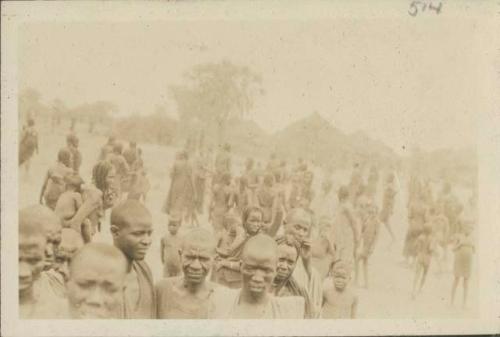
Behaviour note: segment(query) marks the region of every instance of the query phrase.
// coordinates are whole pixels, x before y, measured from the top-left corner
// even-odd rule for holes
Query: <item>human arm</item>
[[[39,203],[43,205],[43,197],[45,193],[46,188],[49,180],[51,176],[51,174],[50,169],[47,173],[46,177],[42,186],[41,193],[40,191]]]

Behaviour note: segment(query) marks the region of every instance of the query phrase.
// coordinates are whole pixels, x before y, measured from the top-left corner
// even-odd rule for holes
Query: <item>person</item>
[[[278,248],[276,243],[272,238],[265,234],[259,234],[249,239],[243,248],[240,265],[242,276],[242,289],[224,292],[215,292],[213,308],[209,315],[210,318],[225,319],[299,319],[304,318],[304,311],[305,305],[304,298],[296,296],[276,297],[269,292],[276,273],[278,254]]]
[[[205,201],[205,191],[209,174],[208,159],[206,152],[202,150],[200,150],[194,164],[194,182],[196,199],[195,202],[196,211],[200,214],[204,213],[203,212]]]
[[[417,295],[417,285],[418,287],[418,293],[420,293],[425,283],[431,261],[433,255],[435,251],[435,242],[432,231],[432,226],[428,221],[423,227],[420,234],[417,238],[415,244],[416,255],[414,279],[412,291],[412,298],[415,298]]]
[[[226,143],[220,149],[216,156],[215,161],[215,174],[213,180],[214,184],[219,182],[223,175],[227,173],[231,174],[231,165],[232,167],[231,158],[231,145]]]
[[[336,259],[336,250],[334,241],[335,239],[332,235],[332,227],[333,219],[328,216],[323,216],[319,219],[318,226],[319,224],[319,229],[313,237],[311,248],[311,255],[312,253],[311,261],[313,268],[317,270],[322,280],[325,279],[330,272],[330,268],[332,264]]]
[[[150,184],[148,179],[146,170],[144,167],[142,156],[142,149],[137,147],[137,156],[134,163],[131,167],[131,175],[130,188],[127,197],[128,199],[141,200],[145,203],[148,192],[150,188]]]
[[[73,133],[71,133],[66,136],[67,149],[71,154],[71,167],[73,168],[74,172],[79,173],[80,167],[81,167],[82,159],[81,153],[78,148],[79,146],[79,138]]]
[[[27,127],[23,128],[23,130],[21,134],[21,138],[19,144],[19,166],[25,165],[25,172],[29,174],[30,164],[30,160],[34,153],[38,154],[38,133],[35,127],[35,122],[33,118],[29,118],[27,123]]]
[[[130,141],[127,149],[123,151],[123,156],[127,163],[130,168],[134,166],[138,156],[137,143],[134,141]]]
[[[433,212],[431,214],[430,221],[433,227],[433,236],[435,237],[436,245],[437,265],[438,263],[437,273],[441,274],[445,271],[448,259],[449,241],[449,228],[448,219],[443,213],[438,204],[433,208]]]
[[[121,251],[111,245],[103,243],[89,243],[79,250],[73,257],[69,266],[69,275],[67,285],[67,293],[69,308],[69,317],[73,319],[116,319],[123,318],[123,292],[127,270],[127,260]]]
[[[276,191],[274,187],[274,177],[271,173],[267,173],[264,177],[263,183],[256,191],[256,197],[258,206],[260,206],[263,211],[264,215],[263,220],[263,230],[268,234],[270,234],[271,227],[274,222],[275,217],[277,212],[277,202]]]
[[[298,283],[307,290],[311,297],[312,306],[311,311],[313,316],[317,317],[320,311],[322,298],[322,280],[317,271],[312,265],[311,239],[310,239],[312,223],[313,219],[311,213],[301,208],[293,208],[287,215],[285,222],[285,235],[291,234],[301,245],[301,253],[295,269],[294,268],[293,277]]]
[[[247,207],[257,205],[256,191],[259,185],[258,175],[254,167],[254,158],[247,158],[245,162],[245,170],[240,179],[240,210],[243,210]]]
[[[379,172],[376,166],[372,165],[370,168],[368,177],[367,181],[366,192],[371,198],[375,198],[375,197],[377,193],[377,189],[379,178]]]
[[[91,242],[93,237],[100,228],[100,224],[104,213],[103,202],[103,192],[91,184],[87,185],[83,184],[81,187],[81,192],[82,202],[81,206],[77,209],[75,214],[71,216],[65,215],[63,221],[63,226],[66,227],[71,228],[80,234],[85,244],[86,243]],[[60,214],[66,214],[63,210]]]
[[[229,210],[232,203],[233,195],[234,191],[231,186],[231,177],[229,173],[224,173],[221,178],[219,182],[213,185],[212,191],[212,195],[209,208],[209,220],[211,223],[216,234],[217,235],[223,228],[223,222],[224,216]]]
[[[392,229],[391,224],[391,218],[393,214],[394,210],[395,198],[398,192],[396,181],[396,177],[394,172],[390,172],[387,176],[385,183],[383,198],[382,207],[380,214],[380,220],[384,225],[391,237],[392,242],[393,244],[395,240],[395,236]]]
[[[408,221],[409,225],[407,231],[404,244],[403,254],[407,261],[411,264],[413,263],[416,255],[415,242],[426,221],[426,215],[428,211],[425,202],[420,194],[411,197],[411,201],[408,206]]]
[[[71,153],[67,149],[63,149],[58,152],[57,163],[48,170],[40,194],[40,204],[45,205],[51,209],[54,210],[58,199],[65,190],[65,176],[73,174],[73,170],[71,167]]]
[[[315,201],[315,203],[312,207],[318,217],[322,217],[324,216],[328,217],[333,218],[335,214],[335,210],[338,208],[337,202],[337,198],[333,189],[333,181],[327,177],[322,183],[321,188],[321,192],[318,197]]]
[[[71,228],[63,228],[61,232],[61,242],[55,253],[55,259],[53,268],[43,272],[42,273],[40,278],[42,282],[47,282],[49,286],[45,289],[50,289],[55,295],[62,298],[66,298],[66,282],[68,281],[69,273],[69,265],[73,256],[84,244],[83,240],[80,234]]]
[[[347,186],[341,186],[338,191],[338,204],[339,202],[338,210],[335,215],[333,222],[332,232],[330,234],[330,240],[334,245],[336,249],[336,257],[344,261],[352,271],[354,269],[355,253],[359,240],[359,231],[356,217],[353,209],[349,201],[349,190]]]
[[[64,227],[68,227],[67,222],[76,214],[78,210],[81,206],[83,202],[82,196],[82,192],[81,188],[84,182],[81,177],[75,174],[71,174],[73,175],[68,175],[64,178],[66,189],[60,196],[57,202],[54,210],[56,214],[60,217]]]
[[[127,259],[127,272],[123,306],[125,318],[138,318],[142,319],[155,318],[156,314],[156,310],[153,278],[149,267],[144,260],[146,254],[151,244],[152,226],[152,218],[150,213],[144,205],[137,201],[133,200],[126,200],[113,208],[111,214],[111,231],[114,245],[124,253]]]
[[[356,204],[356,198],[359,196],[358,192],[360,188],[363,184],[363,180],[362,171],[361,167],[359,163],[355,163],[353,167],[352,173],[350,178],[349,187],[349,197],[350,201],[353,206]]]
[[[274,197],[273,214],[271,221],[270,226],[267,230],[268,235],[275,237],[280,233],[281,234],[284,217],[286,213],[286,187],[283,181],[284,173],[280,170],[274,174],[275,184],[274,182],[273,193]]]
[[[224,217],[224,223],[223,221],[224,229],[216,238],[216,254],[214,266],[218,266],[221,267],[220,261],[229,257],[232,251],[246,239],[246,234],[241,223],[241,217],[234,211],[229,211]],[[236,286],[230,286],[233,278],[230,276],[234,275],[238,285],[240,284],[240,276],[238,271],[225,268],[221,268],[212,270],[212,280],[220,284],[233,288]]]
[[[180,214],[174,212],[169,218],[169,220],[167,228],[168,230],[166,234],[161,240],[161,260],[164,267],[163,270],[163,277],[171,277],[178,276],[181,271],[181,262],[179,256],[179,252],[181,240],[178,234],[178,231],[181,225],[182,218]]]
[[[114,167],[116,176],[116,185],[118,188],[118,193],[120,196],[122,192],[128,192],[130,183],[130,178],[129,174],[130,172],[130,168],[127,162],[122,153],[123,151],[123,147],[121,143],[118,142],[114,144],[112,152],[108,154],[107,159]]]
[[[47,251],[51,250],[49,241],[47,237],[48,228],[53,227],[59,220],[55,214],[49,209],[43,206],[36,205],[24,208],[19,211],[19,254],[18,258],[19,286],[19,318],[24,319],[59,318],[64,317],[65,310],[64,303],[56,296],[50,296],[55,294],[40,284],[40,277],[43,270],[47,265]]]
[[[452,243],[452,247],[454,254],[454,279],[452,287],[451,298],[450,302],[453,306],[457,287],[461,279],[463,280],[463,307],[465,307],[467,302],[469,281],[471,275],[472,261],[475,250],[474,241],[472,237],[472,233],[473,229],[472,225],[472,221],[462,221],[460,230],[454,237]]]
[[[101,161],[106,160],[108,156],[113,150],[116,141],[116,137],[114,135],[110,135],[107,142],[101,149],[98,160]]]
[[[357,315],[358,299],[357,295],[350,284],[351,274],[349,266],[341,261],[337,261],[333,267],[333,277],[328,279],[325,283],[326,285],[323,294],[323,300],[321,314],[321,318],[326,319],[355,319]]]
[[[215,273],[214,272],[216,282],[230,288],[240,288],[242,283],[240,267],[239,263],[243,249],[247,241],[252,237],[256,235],[261,231],[262,227],[263,211],[257,206],[247,207],[243,213],[242,220],[245,232],[244,236],[237,237],[225,251],[219,249],[217,258],[214,265]]]
[[[364,279],[363,287],[368,288],[368,261],[374,250],[378,237],[380,224],[377,207],[373,202],[373,198],[368,194],[364,194],[358,198],[359,212],[359,216],[361,225],[360,240],[355,256],[355,281],[357,285],[361,274],[360,265],[362,266],[362,270]]]
[[[295,296],[299,296],[304,298],[305,306],[305,318],[314,318],[311,309],[311,299],[305,288],[296,282],[292,275],[300,255],[300,249],[301,247],[298,241],[291,235],[286,235],[275,238],[278,246],[278,258],[276,274],[271,287],[271,293],[278,297]]]
[[[176,158],[170,173],[171,182],[167,197],[163,209],[166,214],[169,214],[173,212],[177,212],[181,213],[184,219],[193,220],[192,216],[194,213],[195,191],[191,165],[188,160],[188,155],[186,151],[181,151],[177,153]]]
[[[92,183],[97,189],[101,191],[102,195],[102,203],[103,211],[112,207],[116,204],[119,199],[119,193],[118,182],[116,176],[116,171],[114,167],[110,162],[104,160],[99,162],[93,167],[92,174]]]
[[[182,275],[175,277],[171,277],[161,280],[156,286],[157,310],[157,317],[160,319],[207,319],[213,305],[212,298],[214,292],[217,286],[206,279],[209,272],[210,272],[215,254],[215,241],[211,232],[205,229],[199,228],[195,228],[186,233],[183,237],[179,252],[182,268]]]

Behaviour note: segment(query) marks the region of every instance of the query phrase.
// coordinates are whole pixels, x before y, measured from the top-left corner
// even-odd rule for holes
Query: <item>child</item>
[[[454,261],[454,279],[451,296],[451,305],[453,305],[456,289],[460,280],[463,279],[463,307],[465,307],[468,293],[468,285],[471,272],[472,256],[475,250],[474,243],[471,234],[473,229],[470,222],[462,222],[461,231],[456,235],[453,241]]]
[[[333,265],[333,277],[326,280],[331,280],[331,283],[324,288],[321,314],[321,318],[328,319],[356,319],[358,300],[357,296],[350,285],[350,274],[349,267],[340,260]]]
[[[359,270],[359,266],[361,263],[363,267],[364,287],[368,289],[368,260],[373,252],[378,236],[380,225],[380,221],[378,215],[378,210],[372,199],[367,196],[362,196],[358,198],[359,216],[362,228],[360,236],[361,238],[361,243],[357,248],[355,264],[356,264],[355,275],[355,282],[358,283],[360,271]]]
[[[330,267],[335,258],[335,247],[333,243],[332,236],[332,219],[328,216],[321,216],[319,223],[319,231],[316,235],[311,246],[312,254],[312,266],[317,270],[323,280],[326,278],[330,271]]]
[[[419,283],[418,293],[420,293],[426,280],[426,278],[429,268],[431,260],[432,255],[435,250],[434,238],[432,236],[432,227],[430,223],[426,223],[423,228],[421,234],[417,238],[415,242],[416,257],[415,262],[415,275],[413,285],[412,294],[412,298],[416,297],[417,284]]]
[[[164,266],[164,277],[172,277],[180,275],[181,271],[181,265],[179,252],[181,241],[180,237],[177,235],[179,228],[181,225],[181,214],[174,211],[169,219],[168,227],[168,231],[165,236],[161,240],[161,259]]]
[[[40,195],[40,204],[44,204],[51,209],[54,210],[58,199],[65,190],[65,183],[64,181],[66,176],[73,174],[73,170],[71,167],[71,154],[68,150],[63,149],[58,152],[57,163],[47,171],[47,174],[42,187]]]
[[[68,221],[71,220],[81,206],[83,202],[82,197],[82,192],[81,188],[83,181],[81,177],[77,175],[73,174],[74,175],[68,175],[64,177],[64,181],[66,186],[66,190],[60,196],[56,204],[55,208],[55,212],[61,219],[63,223],[63,227],[68,227]]]

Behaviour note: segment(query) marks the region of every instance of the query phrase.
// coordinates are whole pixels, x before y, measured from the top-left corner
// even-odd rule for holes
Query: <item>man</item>
[[[127,270],[127,260],[119,249],[107,244],[101,243],[89,243],[82,248],[73,258],[69,267],[69,279],[67,285],[69,308],[69,313],[71,318],[80,319],[114,319],[121,318],[123,305],[123,292]]]
[[[225,318],[246,319],[280,319],[293,318],[297,319],[304,318],[304,299],[301,297],[275,297],[269,293],[274,278],[276,274],[276,269],[278,257],[278,250],[276,242],[270,237],[264,234],[258,234],[247,241],[243,249],[242,258],[240,264],[243,281],[241,290],[227,290],[223,292],[215,292],[214,300],[215,299],[213,311],[211,312],[210,317],[221,319]]]
[[[215,175],[213,179],[214,184],[219,182],[222,177],[223,173],[231,173],[231,154],[230,156],[231,149],[231,145],[226,143],[223,147],[217,154],[215,160]]]
[[[79,146],[79,138],[73,133],[69,133],[71,134],[68,134],[66,139],[67,145],[67,149],[71,154],[72,160],[71,158],[72,166],[73,170],[77,173],[79,173],[79,171],[82,161],[81,153],[78,148]]]
[[[138,156],[137,149],[137,143],[133,141],[130,141],[129,146],[126,150],[123,151],[123,156],[129,166],[129,167],[133,167]]]
[[[120,192],[128,192],[129,178],[129,174],[130,168],[127,162],[122,153],[123,147],[121,143],[115,143],[113,147],[112,153],[108,154],[107,159],[110,163],[114,166],[116,174],[116,180],[120,188]]]
[[[156,287],[157,309],[157,318],[162,319],[206,319],[212,304],[212,296],[216,285],[206,280],[208,274],[212,267],[213,260],[215,255],[215,241],[212,234],[205,229],[196,228],[184,235],[179,253],[182,267],[183,275],[177,277],[167,278],[159,282]]]
[[[271,288],[271,293],[278,297],[299,296],[304,298],[305,304],[305,318],[312,318],[310,298],[305,288],[299,285],[294,279],[292,275],[297,263],[298,258],[300,255],[300,245],[294,237],[289,235],[277,238],[276,241],[278,245],[278,253],[277,272]]]
[[[112,136],[109,136],[107,143],[101,148],[101,152],[100,152],[98,160],[100,161],[102,160],[106,160],[108,155],[112,152],[115,144],[116,140],[115,136],[111,135]]]
[[[23,209],[19,213],[19,315],[21,319],[37,318],[59,318],[64,316],[64,302],[56,297],[49,298],[50,293],[44,293],[44,287],[39,287],[40,276],[45,264],[45,252],[48,245],[46,235],[46,230],[45,223],[59,220],[50,210],[38,205]]]
[[[155,318],[156,313],[153,278],[149,267],[144,260],[147,251],[151,244],[152,226],[152,218],[150,212],[139,201],[133,200],[126,200],[114,208],[111,213],[111,231],[113,238],[114,245],[124,253],[127,259],[127,269],[126,282],[124,294],[124,318],[138,318],[142,319]]]
[[[301,245],[301,253],[293,273],[294,278],[298,284],[306,289],[310,295],[312,303],[312,313],[313,317],[317,317],[320,312],[322,300],[322,280],[318,273],[312,266],[311,262],[312,258],[311,245],[311,241],[310,237],[312,224],[312,216],[310,212],[301,208],[294,208],[288,214],[285,223],[285,235],[292,235]]]

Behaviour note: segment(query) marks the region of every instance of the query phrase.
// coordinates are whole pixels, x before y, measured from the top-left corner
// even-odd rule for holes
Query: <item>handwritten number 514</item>
[[[442,7],[442,2],[438,2],[436,6],[435,2],[429,1],[423,1],[415,0],[410,3],[410,6],[408,12],[410,16],[418,16],[416,15],[420,12],[418,11],[424,12],[427,10],[431,11],[435,11],[436,14],[440,14]]]

